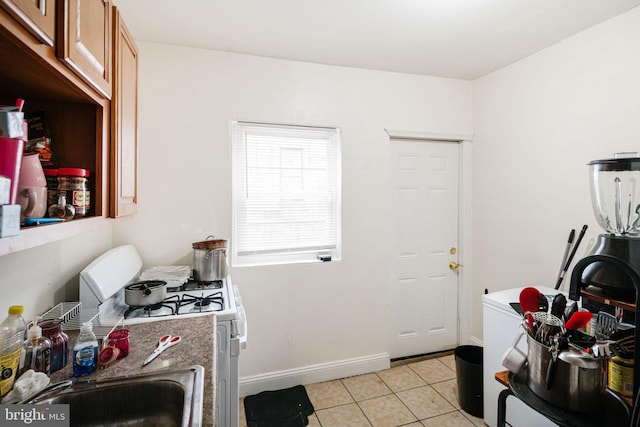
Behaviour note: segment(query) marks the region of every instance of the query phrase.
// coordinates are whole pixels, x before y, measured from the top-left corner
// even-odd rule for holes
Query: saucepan
[[[144,306],[156,304],[162,301],[166,298],[167,290],[167,282],[160,280],[146,280],[127,285],[125,288],[125,303],[132,306]]]
[[[204,241],[196,242],[192,244],[194,252],[193,259],[193,273],[195,281],[214,281],[224,279],[227,275],[227,270],[228,266],[227,259],[227,249],[228,245],[227,240],[215,239],[215,236],[208,236]]]

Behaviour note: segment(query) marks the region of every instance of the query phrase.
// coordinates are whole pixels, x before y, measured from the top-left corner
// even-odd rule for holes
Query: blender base
[[[581,280],[582,287],[591,286],[599,288],[603,294],[623,300],[631,302],[635,301],[635,287],[629,276],[612,264],[601,262],[594,262],[585,268]],[[637,271],[640,271],[640,239],[634,237],[618,236],[607,234],[602,234],[598,236],[595,248],[590,255],[608,255],[622,260]]]

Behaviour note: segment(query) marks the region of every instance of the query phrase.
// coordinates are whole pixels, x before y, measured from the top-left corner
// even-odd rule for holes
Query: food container
[[[50,362],[50,372],[53,373],[65,367],[68,362],[68,356],[69,342],[68,335],[62,331],[62,320],[58,319],[50,319],[39,322],[39,325],[42,329],[42,335],[51,341]]]
[[[67,203],[72,205],[75,210],[75,218],[80,218],[85,216],[90,209],[90,192],[88,188],[88,178],[91,174],[87,169],[77,168],[58,168],[58,192],[65,192]]]
[[[605,389],[607,376],[605,359],[597,359],[587,354],[572,350],[561,351],[558,356],[554,379],[551,387],[547,389],[546,381],[549,364],[552,358],[550,348],[540,343],[528,335],[528,371],[527,384],[533,393],[550,404],[566,410],[583,413],[600,411],[605,400]]]
[[[193,243],[192,246],[194,251],[193,260],[193,274],[195,280],[204,282],[222,280],[227,276],[228,265],[227,260],[227,250],[228,244],[227,240],[214,239],[213,236],[208,236],[206,240]]]
[[[47,193],[47,208],[58,203],[58,180],[59,170],[54,168],[44,168],[44,174],[46,179]]]
[[[626,359],[616,356],[609,360],[608,367],[608,387],[612,390],[626,397],[632,397],[633,393],[634,359]]]

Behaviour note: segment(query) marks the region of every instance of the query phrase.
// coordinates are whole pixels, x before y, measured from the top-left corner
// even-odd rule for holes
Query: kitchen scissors
[[[163,335],[159,340],[157,348],[151,353],[143,363],[143,367],[155,359],[158,355],[168,348],[173,346],[177,344],[181,341],[181,336],[177,336],[173,337],[170,335]]]

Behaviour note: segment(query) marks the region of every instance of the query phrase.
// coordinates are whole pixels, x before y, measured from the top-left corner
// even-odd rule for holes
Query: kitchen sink
[[[202,426],[204,370],[203,366],[195,365],[187,368],[155,372],[151,373],[89,382],[77,382],[66,389],[46,392],[24,403],[39,404],[68,404],[72,426],[113,426],[117,425],[138,426]]]

